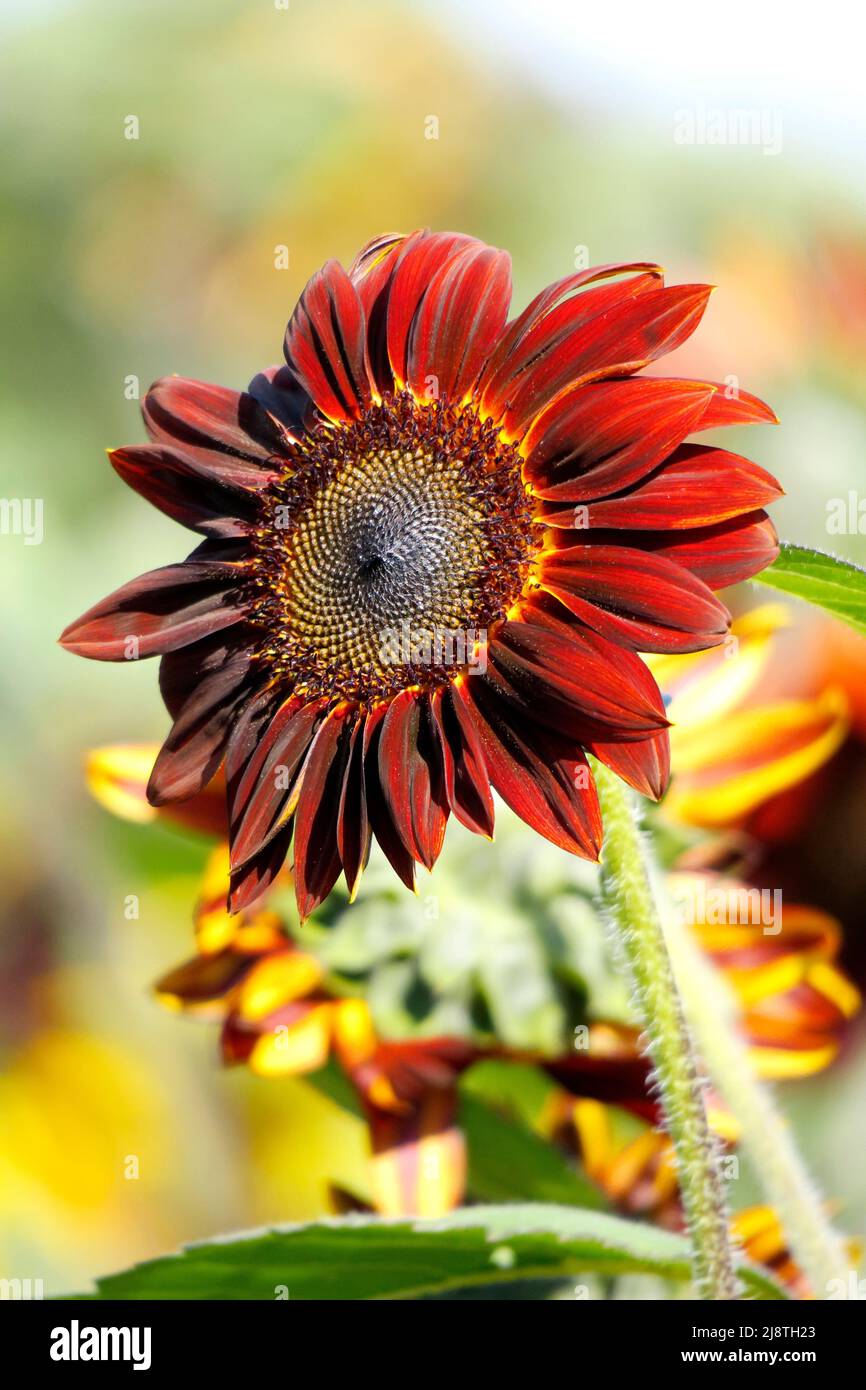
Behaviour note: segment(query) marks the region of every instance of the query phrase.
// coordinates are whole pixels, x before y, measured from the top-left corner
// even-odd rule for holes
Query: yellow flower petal
[[[85,765],[86,782],[91,793],[100,804],[117,816],[140,823],[148,823],[157,818],[158,811],[149,805],[146,798],[146,788],[159,748],[157,744],[120,744],[97,747],[88,753]]]
[[[302,952],[286,950],[266,956],[254,966],[239,988],[236,1006],[238,1015],[245,1020],[261,1019],[287,1003],[305,997],[320,983],[323,976],[322,966],[314,957]]]
[[[314,1007],[298,1022],[290,1026],[279,1026],[261,1035],[256,1041],[249,1058],[249,1066],[254,1073],[263,1077],[273,1077],[302,1074],[320,1069],[328,1061],[331,1039],[332,1004],[324,1003]]]
[[[830,758],[842,743],[847,731],[847,702],[841,692],[832,689],[813,701],[787,701],[740,712],[702,735],[675,759],[675,779],[665,806],[676,818],[707,827],[720,826],[735,822],[769,798],[807,778]],[[708,774],[700,784],[682,774]],[[726,763],[742,769],[726,773]],[[817,729],[813,737],[807,737],[810,729]],[[807,739],[798,746],[797,737]],[[756,763],[742,768],[744,762]]]

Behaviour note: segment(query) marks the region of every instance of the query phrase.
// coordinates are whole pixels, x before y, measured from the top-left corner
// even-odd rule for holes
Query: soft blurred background
[[[113,818],[87,794],[83,758],[93,745],[159,740],[167,727],[152,663],[97,667],[62,654],[54,640],[66,622],[133,573],[175,560],[190,545],[177,526],[136,499],[111,472],[103,449],[144,439],[137,397],[168,371],[240,387],[279,357],[285,321],[309,274],[330,255],[346,261],[373,234],[423,225],[464,230],[512,251],[518,308],[541,286],[588,262],[658,258],[672,279],[719,284],[701,332],[664,371],[735,380],[774,404],[783,427],[754,430],[741,446],[781,478],[789,494],[775,512],[781,534],[866,562],[866,501],[861,535],[856,520],[866,447],[863,364],[866,345],[866,132],[858,49],[837,0],[798,18],[788,6],[729,4],[711,22],[685,3],[597,11],[553,0],[414,3],[229,0],[7,3],[0,19],[0,313],[4,327],[0,379],[0,496],[44,500],[42,544],[0,535],[2,631],[0,785],[0,1274],[44,1278],[49,1293],[83,1287],[93,1275],[221,1230],[326,1211],[328,1184],[364,1189],[364,1125],[302,1081],[220,1069],[214,1030],[175,1019],[152,999],[151,982],[191,951],[190,914],[209,844],[160,824],[140,826]],[[768,816],[764,874],[843,920],[847,968],[859,978],[864,964],[866,765],[852,734],[792,814]],[[855,1024],[833,1069],[787,1089],[785,1099],[815,1172],[852,1232],[866,1229],[865,1037]],[[845,685],[857,728],[864,697],[862,651],[811,623],[773,667],[799,690]],[[720,144],[712,133],[739,111],[753,112],[755,140]],[[827,530],[834,499],[844,499],[848,521],[841,533]]]

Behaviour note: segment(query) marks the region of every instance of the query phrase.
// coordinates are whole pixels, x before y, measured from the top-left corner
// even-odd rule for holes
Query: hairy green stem
[[[817,1298],[848,1297],[850,1262],[843,1242],[826,1217],[821,1200],[770,1091],[757,1077],[738,1029],[739,1007],[725,980],[702,952],[676,910],[665,914],[668,944],[686,1014],[712,1082],[741,1127],[740,1147],[749,1156],[769,1201],[782,1223],[794,1260],[805,1274]]]
[[[663,928],[653,894],[633,795],[620,779],[601,764],[593,762],[603,818],[602,891],[617,948],[632,983],[668,1131],[674,1147],[683,1206],[692,1245],[695,1286],[702,1299],[735,1300],[742,1293],[734,1267],[718,1146],[708,1125],[697,1064],[671,966]]]

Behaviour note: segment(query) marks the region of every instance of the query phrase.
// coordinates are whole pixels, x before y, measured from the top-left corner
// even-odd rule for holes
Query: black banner
[[[630,1370],[652,1374],[680,1367],[702,1375],[704,1367],[760,1367],[773,1372],[804,1366],[823,1374],[845,1363],[857,1365],[862,1324],[858,1309],[829,1303],[755,1302],[729,1303],[563,1300],[578,1305],[545,1311],[542,1331],[569,1339],[552,1348],[546,1339],[533,1351],[534,1316],[524,1332],[516,1322],[514,1304],[509,1301],[507,1325],[483,1313],[470,1325],[466,1309],[457,1313],[460,1342],[444,1345],[442,1300],[430,1301],[419,1310],[417,1302],[382,1301],[372,1304],[290,1302],[97,1302],[77,1301],[7,1302],[0,1311],[7,1353],[21,1369],[48,1372],[52,1379],[92,1378],[103,1370],[134,1375],[243,1376],[246,1380],[281,1367],[287,1376],[298,1370],[297,1358],[320,1357],[322,1373],[329,1379],[344,1357],[388,1359],[388,1380],[399,1379],[403,1336],[413,1337],[404,1370],[407,1381],[415,1375],[424,1337],[431,1337],[429,1367],[437,1350],[447,1357],[451,1375],[459,1362],[487,1367],[512,1358],[517,1338],[523,1355],[537,1359],[540,1375],[554,1355],[561,1371],[570,1362],[577,1375],[582,1362],[619,1373]]]

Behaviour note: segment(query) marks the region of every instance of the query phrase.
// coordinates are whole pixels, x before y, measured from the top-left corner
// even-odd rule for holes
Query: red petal
[[[269,480],[268,460],[284,453],[289,437],[288,431],[251,395],[180,377],[164,377],[151,387],[141,408],[149,435],[155,442],[177,447],[187,456],[227,483],[250,488],[260,487]]]
[[[528,611],[526,622],[502,622],[489,644],[490,667],[503,673],[509,684],[528,700],[530,710],[534,700],[537,710],[536,718],[555,701],[563,713],[573,710],[584,728],[588,720],[597,732],[615,731],[620,736],[642,737],[668,725],[663,703],[654,680],[645,665],[636,656],[589,632],[548,620],[536,607]]]
[[[511,289],[510,258],[507,254],[475,242],[442,267],[429,283],[412,324],[408,353],[408,385],[419,399],[441,397],[460,400],[470,392],[486,359],[505,326]],[[431,390],[431,378],[435,380],[435,388]]]
[[[666,789],[670,778],[670,734],[666,729],[645,739],[628,741],[616,741],[594,740],[587,742],[586,747],[592,754],[643,795],[655,800],[660,800]]]
[[[380,235],[372,239],[358,252],[349,268],[349,275],[358,290],[362,303],[366,311],[375,300],[385,280],[391,276],[395,267],[394,252],[409,239],[403,233],[390,233]],[[417,238],[420,233],[416,232],[412,235]]]
[[[688,569],[712,589],[718,589],[749,579],[773,562],[779,552],[778,538],[774,525],[762,510],[715,525],[681,533],[657,532],[640,532],[631,537],[635,545],[652,551]]]
[[[284,427],[284,435],[296,438],[303,432],[304,425],[312,410],[312,400],[286,364],[279,364],[266,369],[256,375],[249,384],[248,392],[268,413],[274,420]]]
[[[274,689],[266,689],[250,701],[234,726],[226,753],[226,765],[225,774],[230,803],[240,811],[242,807],[238,800],[238,787],[275,714],[284,702],[282,693]],[[168,705],[168,695],[163,690],[163,697]],[[300,708],[302,701],[296,700],[296,708]],[[174,713],[173,705],[169,705],[170,712]]]
[[[778,423],[778,418],[772,408],[755,396],[725,383],[685,380],[678,383],[675,379],[669,379],[670,384],[708,388],[714,391],[704,416],[698,428],[705,430],[719,427],[744,425],[756,423]]]
[[[187,704],[195,698],[201,682],[236,668],[235,658],[240,657],[249,665],[256,642],[254,635],[243,626],[215,634],[191,645],[165,655],[160,661],[159,676],[160,693],[171,718],[176,719]]]
[[[699,383],[671,382],[663,378],[634,377],[619,381],[595,382],[561,397],[535,420],[524,441],[526,476],[537,496],[548,500],[583,502],[622,490],[660,465],[702,419],[710,399],[710,389]]]
[[[435,275],[467,248],[482,245],[464,234],[418,232],[407,238],[396,254],[397,258],[390,284],[387,307],[387,344],[389,360],[396,385],[401,388],[409,381],[408,365],[410,334],[421,302]]]
[[[258,744],[243,773],[230,787],[231,859],[233,868],[240,866],[263,849],[293,815],[297,803],[305,762],[324,713],[324,701],[304,702],[302,697],[290,697],[279,708]]]
[[[492,838],[494,829],[494,805],[482,745],[457,684],[439,688],[432,697],[431,708],[439,730],[444,765],[446,789],[450,806],[458,820],[473,832]]]
[[[198,670],[198,679],[176,712],[174,723],[153,767],[147,790],[148,801],[155,806],[186,799],[198,793],[208,784],[220,765],[234,717],[250,696],[249,679],[253,652],[248,648],[235,650],[223,645],[214,652],[198,642],[192,650],[195,654],[191,662],[188,648],[163,658],[159,683],[172,689],[176,681],[175,664],[182,658],[181,686],[189,681],[191,664]]]
[[[393,234],[381,236],[368,243],[358,254],[348,272],[356,287],[364,310],[367,328],[367,346],[371,375],[380,392],[393,391],[394,381],[388,356],[387,337],[388,304],[393,276],[400,259],[400,252],[410,244],[414,244],[424,233],[416,232],[410,237]]]
[[[109,451],[110,461],[120,476],[128,485],[169,516],[189,528],[217,538],[239,537],[248,533],[257,513],[257,502],[248,489],[228,486],[210,469],[172,449],[156,445],[144,445]],[[260,469],[261,482],[266,482],[269,475]]]
[[[247,862],[232,870],[229,903],[231,913],[245,911],[268,890],[282,868],[291,843],[294,821],[290,820],[276,836],[257,854]]]
[[[687,570],[660,555],[620,546],[589,544],[548,552],[540,563],[538,581],[583,622],[607,638],[640,651],[689,652],[717,645],[725,639],[730,625],[730,614],[707,586]]]
[[[299,913],[302,923],[329,894],[340,872],[341,862],[337,844],[337,828],[341,795],[350,748],[354,717],[347,706],[341,704],[330,711],[319,728],[304,766],[295,820],[294,861],[295,891]]]
[[[383,722],[378,751],[379,780],[395,827],[406,848],[418,862],[431,869],[441,851],[448,815],[441,747],[433,724],[428,697],[408,689],[393,699]]]
[[[591,502],[587,508],[585,522],[587,528],[686,529],[717,523],[759,508],[781,496],[783,491],[773,476],[753,462],[723,450],[697,445],[684,445],[648,478],[619,496]],[[574,511],[572,507],[568,524],[573,525]],[[552,516],[547,516],[548,524],[558,524]]]
[[[415,886],[415,862],[405,846],[396,827],[382,788],[379,770],[379,745],[384,721],[389,707],[386,702],[374,707],[367,718],[364,730],[365,797],[371,828],[386,857],[400,879],[413,891]]]
[[[543,290],[508,327],[483,371],[480,384],[482,412],[498,418],[505,406],[516,379],[528,367],[539,347],[542,323],[548,349],[552,338],[551,326],[560,332],[563,321],[582,322],[599,308],[599,298],[587,295],[586,286],[630,272],[649,272],[651,280],[659,283],[662,273],[660,268],[650,263],[610,264],[586,269],[564,278]],[[607,302],[647,288],[647,276],[639,275],[628,281],[609,288]],[[571,299],[577,290],[584,290],[583,294]],[[558,318],[550,319],[558,307]],[[527,337],[534,335],[528,349]]]
[[[337,261],[331,260],[310,279],[294,311],[286,331],[284,349],[287,362],[321,412],[331,420],[346,420],[359,417],[371,397],[366,362],[366,329],[364,313],[357,290],[344,269]]]
[[[684,285],[644,291],[626,297],[571,330],[561,341],[530,364],[515,392],[510,395],[503,425],[512,436],[522,435],[535,417],[561,393],[596,379],[632,373],[681,345],[694,331],[703,315],[711,288],[706,286]]]
[[[339,805],[337,825],[337,846],[350,896],[354,898],[363,871],[368,861],[371,842],[371,829],[367,808],[364,781],[364,746],[365,718],[358,718],[351,733],[351,741]]]
[[[508,712],[482,680],[471,676],[461,687],[482,744],[491,782],[514,812],[546,838],[568,851],[593,860],[598,858],[602,837],[601,818],[595,789],[586,760],[580,747],[528,721],[521,721],[519,730],[513,725]]]
[[[244,573],[242,564],[188,561],[149,572],[126,584],[95,605],[63,631],[59,642],[68,650],[93,659],[116,661],[137,659],[173,651],[243,620],[248,607],[235,590]]]

